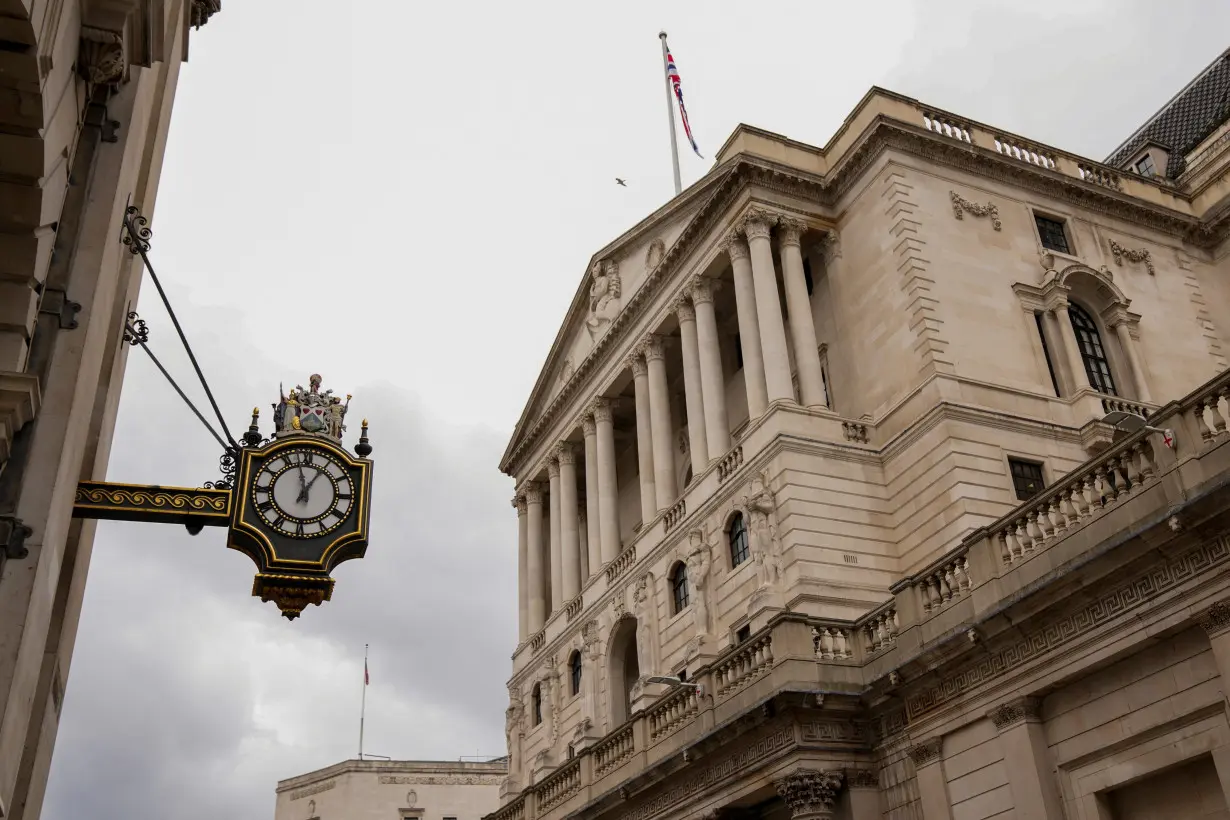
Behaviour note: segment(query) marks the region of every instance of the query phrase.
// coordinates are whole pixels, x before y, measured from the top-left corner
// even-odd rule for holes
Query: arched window
[[[1096,391],[1111,395],[1117,395],[1116,389],[1099,331],[1093,319],[1085,309],[1074,303],[1070,303],[1068,308],[1079,351],[1091,386]]]
[[[672,595],[673,613],[677,614],[687,607],[689,603],[689,591],[686,565],[680,562],[673,567],[669,576]]]
[[[729,542],[732,567],[736,567],[748,560],[750,553],[749,549],[748,534],[742,513],[736,513],[729,524],[727,532]]]
[[[571,694],[574,696],[580,693],[582,674],[582,659],[580,651],[573,651],[569,660],[569,665],[571,688]]]
[[[533,725],[537,726],[542,723],[542,697],[540,684],[535,684],[532,691],[531,703],[532,707],[532,715]]]

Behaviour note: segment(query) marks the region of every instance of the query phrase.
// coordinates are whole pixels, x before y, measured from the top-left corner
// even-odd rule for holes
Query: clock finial
[[[369,442],[368,433],[368,419],[363,419],[361,427],[361,433],[359,441],[355,447],[355,451],[360,457],[367,458],[371,453],[373,449]]]

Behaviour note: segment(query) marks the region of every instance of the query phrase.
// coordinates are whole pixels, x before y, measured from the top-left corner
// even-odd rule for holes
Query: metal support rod
[[[152,233],[146,226],[147,222],[135,206],[129,206],[125,212],[124,224],[129,236],[125,244],[129,244],[131,251],[139,255],[155,286],[211,405],[218,419],[222,430],[231,447],[236,451],[242,449],[230,434],[223,416],[165,292],[147,255],[148,240]]]
[[[677,140],[674,109],[674,97],[668,69],[668,53],[667,34],[664,30],[659,35],[662,46],[663,69],[666,88],[666,93],[673,173],[674,187],[676,197],[681,193],[681,179],[680,166],[677,145]]]
[[[359,741],[359,759],[361,762],[364,758],[363,746],[364,740],[365,707],[366,693],[369,678],[367,669],[368,653],[368,644],[365,644],[364,669],[364,679],[361,704],[361,711]]]
[[[131,324],[126,324],[127,329],[147,355],[185,403],[192,411],[218,443],[225,451],[231,448],[214,429],[193,403],[189,400],[184,392],[144,341],[139,338],[136,331]],[[234,448],[238,450],[238,444]]]

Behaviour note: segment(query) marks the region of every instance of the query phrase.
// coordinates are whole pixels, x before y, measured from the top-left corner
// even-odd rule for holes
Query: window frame
[[[732,644],[736,646],[740,645],[750,640],[751,634],[751,623],[745,623],[735,629]]]
[[[1132,167],[1136,173],[1147,178],[1153,178],[1157,176],[1157,167],[1151,153],[1147,151],[1134,162]],[[1141,166],[1147,163],[1149,167],[1147,171],[1142,169]]]
[[[573,650],[569,657],[569,677],[570,691],[572,698],[580,695],[583,684],[584,666],[580,650]]]
[[[1050,212],[1033,210],[1033,225],[1036,237],[1040,246],[1044,251],[1061,254],[1070,257],[1076,257],[1074,240],[1069,226],[1070,220],[1066,217]],[[1064,248],[1055,248],[1048,245],[1043,230],[1042,221],[1053,223],[1059,226],[1063,239]]]
[[[1046,490],[1048,486],[1046,464],[1045,460],[1035,457],[1012,453],[1005,453],[1005,464],[1014,496],[1019,504],[1027,503]],[[1013,465],[1036,467],[1040,486],[1033,494],[1023,498],[1017,482],[1017,475]]]
[[[1091,388],[1104,395],[1120,396],[1105,338],[1093,313],[1078,302],[1069,301],[1068,306],[1069,319],[1077,346],[1077,351]],[[1094,365],[1101,365],[1100,370],[1095,370]]]
[[[687,609],[690,604],[690,587],[686,564],[679,560],[671,569],[668,578],[671,596],[671,615],[678,615]]]
[[[531,711],[532,725],[535,727],[542,725],[542,692],[540,683],[535,683],[531,692]]]
[[[750,561],[751,555],[749,534],[747,530],[747,516],[739,509],[729,517],[725,531],[728,549],[727,553],[732,570]],[[736,523],[738,523],[740,530],[741,541],[736,543],[734,532]]]

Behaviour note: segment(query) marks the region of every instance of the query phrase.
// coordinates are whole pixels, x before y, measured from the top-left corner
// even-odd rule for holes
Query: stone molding
[[[1210,638],[1215,637],[1230,629],[1230,604],[1226,601],[1219,601],[1210,606],[1200,618],[1200,625]]]
[[[512,505],[517,512],[518,517],[521,517],[527,514],[528,504],[526,493],[523,491],[516,494],[512,500]]]
[[[965,212],[977,217],[989,217],[994,230],[1001,231],[1002,227],[997,207],[993,202],[989,202],[985,205],[978,204],[968,201],[954,191],[950,190],[950,195],[954,216],[958,220],[963,220]]]
[[[916,768],[920,768],[939,761],[942,756],[942,737],[936,737],[910,747],[908,753]]]
[[[1001,705],[988,712],[988,717],[992,720],[998,732],[1002,732],[1019,724],[1028,722],[1037,723],[1041,722],[1041,700],[1034,697],[1024,697]]]
[[[505,780],[503,776],[494,774],[488,775],[474,774],[472,775],[379,775],[379,783],[383,785],[499,785]]]
[[[627,366],[632,370],[634,377],[638,377],[647,376],[648,372],[647,364],[643,349],[639,346],[631,352],[627,360]]]
[[[878,771],[867,769],[845,769],[845,776],[847,787],[851,789],[879,789],[879,784]]]
[[[82,24],[80,32],[80,45],[77,63],[78,74],[90,84],[99,85],[118,86],[124,80],[127,70],[127,55],[123,36],[115,32]]]
[[[791,809],[793,818],[830,818],[843,784],[845,774],[840,770],[831,770],[797,769],[774,784],[779,796]]]

